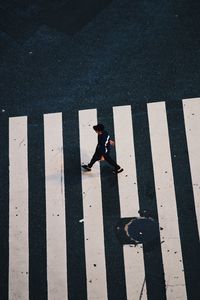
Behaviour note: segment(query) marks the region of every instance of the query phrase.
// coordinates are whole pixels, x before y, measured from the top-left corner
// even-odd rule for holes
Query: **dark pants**
[[[118,169],[120,169],[120,166],[118,165],[117,164],[110,156],[109,154],[109,150],[107,153],[103,154],[102,154],[97,151],[96,150],[89,164],[87,165],[91,168],[95,162],[100,160],[102,156],[103,156],[105,160],[117,170]]]

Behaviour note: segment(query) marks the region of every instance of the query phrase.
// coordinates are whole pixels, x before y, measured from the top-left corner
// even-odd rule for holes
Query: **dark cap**
[[[96,131],[104,131],[104,125],[102,124],[98,124],[94,126],[93,125],[93,129]]]

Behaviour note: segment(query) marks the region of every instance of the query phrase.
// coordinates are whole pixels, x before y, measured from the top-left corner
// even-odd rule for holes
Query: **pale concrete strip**
[[[183,100],[183,106],[185,123],[185,127],[187,140],[188,150],[190,165],[192,181],[196,213],[199,235],[200,237],[200,98],[196,98],[192,99],[187,99]]]
[[[29,255],[28,232],[28,179],[27,144],[27,117],[15,117],[9,119],[9,199],[9,272],[9,299],[12,300],[27,300],[29,297]]]
[[[157,103],[152,103],[148,104],[148,113],[152,154],[157,204],[159,220],[160,225],[163,229],[161,232],[161,240],[163,243],[161,243],[164,268],[166,288],[167,299],[179,299],[183,300],[187,299],[185,281],[183,269],[182,252],[181,248],[178,221],[174,183],[170,150],[168,127],[166,113],[165,102],[161,102]]]
[[[82,190],[83,200],[84,222],[85,250],[86,262],[87,290],[88,300],[107,300],[107,294],[106,269],[105,259],[104,238],[103,227],[102,204],[101,187],[99,163],[97,162],[93,167],[91,172],[86,172],[82,171]],[[84,163],[88,163],[94,152],[97,142],[97,136],[93,129],[93,125],[97,124],[97,113],[95,109],[83,110],[79,111],[80,148],[81,162]]]
[[[47,269],[48,291],[48,300],[61,300],[68,299],[67,278],[67,273],[66,232],[65,199],[64,174],[63,151],[62,113],[55,113],[53,114],[44,114],[44,129],[45,151],[45,172],[46,194],[46,210],[47,254]]]
[[[118,164],[124,168],[124,172],[120,173],[118,176],[119,195],[120,203],[121,217],[137,217],[139,208],[137,181],[135,158],[135,154],[133,136],[133,131],[131,110],[131,106],[121,106],[117,107],[113,107],[114,124],[115,132],[116,155]],[[143,286],[145,278],[143,254],[143,250],[140,246],[134,247],[128,245],[124,245],[124,258],[126,282],[127,296],[127,300],[143,299],[147,299],[146,290],[146,284]],[[140,298],[141,293],[142,293],[142,297]]]

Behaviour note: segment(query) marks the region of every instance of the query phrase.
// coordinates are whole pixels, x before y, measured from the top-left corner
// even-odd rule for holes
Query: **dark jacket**
[[[96,150],[99,154],[103,155],[104,154],[109,154],[110,148],[110,137],[107,131],[103,131],[103,133],[99,135],[98,136],[98,142]]]

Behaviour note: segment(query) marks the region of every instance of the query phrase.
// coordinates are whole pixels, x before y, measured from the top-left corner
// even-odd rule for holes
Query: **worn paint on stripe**
[[[138,217],[139,204],[138,195],[137,179],[135,159],[135,154],[133,136],[133,128],[132,121],[131,106],[121,106],[117,107],[113,107],[113,111],[115,134],[116,155],[118,164],[125,170],[118,175],[119,196],[120,204],[121,218],[130,217]],[[126,282],[127,298],[128,300],[141,299],[147,299],[146,290],[146,284],[144,285],[145,276],[144,267],[143,250],[140,246],[134,247],[131,245],[124,245],[124,256],[125,272]],[[142,293],[142,297],[140,298],[141,293]]]
[[[46,197],[46,219],[47,241],[47,269],[48,291],[48,300],[61,299],[68,299],[67,281],[66,236],[66,222],[65,199],[64,176],[63,147],[62,115],[61,113],[56,113],[52,114],[44,114],[44,129],[45,151],[45,175]]]
[[[104,238],[103,229],[102,203],[100,173],[99,163],[97,162],[93,167],[91,172],[82,171],[82,188],[84,219],[83,225],[84,225],[85,248],[87,281],[87,288],[88,300],[107,299],[106,267],[105,260]],[[97,124],[97,113],[95,109],[85,110],[79,111],[79,120],[80,142],[80,149],[81,163],[85,164],[89,162],[95,150],[97,142],[97,136],[93,129],[93,125]]]
[[[148,113],[151,145],[153,164],[155,184],[159,222],[160,226],[164,229],[161,232],[161,237],[162,245],[161,243],[165,277],[167,299],[180,299],[184,300],[187,299],[185,281],[183,268],[182,253],[181,248],[178,221],[175,192],[170,149],[168,129],[166,113],[165,102],[160,102],[158,103],[152,103],[148,104]]]
[[[9,300],[28,299],[29,297],[29,257],[28,234],[28,170],[27,139],[27,117],[15,117],[9,119]]]
[[[195,203],[195,207],[199,236],[200,234],[200,140],[199,142],[200,136],[200,98],[195,98],[193,99],[187,99],[183,100],[183,106],[185,125],[186,134],[188,150],[189,158],[191,173],[193,189],[194,199]]]

